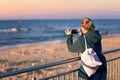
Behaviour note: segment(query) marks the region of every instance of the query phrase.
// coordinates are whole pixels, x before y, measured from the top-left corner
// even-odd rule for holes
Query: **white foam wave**
[[[11,28],[9,29],[0,29],[0,33],[12,32],[17,32],[17,29],[15,28]]]
[[[0,33],[7,33],[20,31],[27,31],[31,29],[27,28],[16,28],[12,27],[14,28],[4,29],[0,29]]]

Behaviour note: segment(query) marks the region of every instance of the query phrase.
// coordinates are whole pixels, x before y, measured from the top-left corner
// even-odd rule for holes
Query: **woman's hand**
[[[66,29],[65,31],[66,35],[71,35],[72,34],[72,30],[70,29]]]
[[[80,36],[83,35],[82,29],[80,28],[78,28],[77,31]]]

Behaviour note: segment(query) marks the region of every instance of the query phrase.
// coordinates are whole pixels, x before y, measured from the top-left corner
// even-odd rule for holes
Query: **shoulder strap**
[[[89,44],[87,42],[85,34],[84,36],[83,34],[85,43],[85,49],[90,48]]]
[[[85,35],[83,35],[85,43],[85,49],[87,49],[87,43]]]

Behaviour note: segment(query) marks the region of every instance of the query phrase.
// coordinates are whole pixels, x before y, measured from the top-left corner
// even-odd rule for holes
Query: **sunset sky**
[[[85,17],[95,18],[100,19],[120,19],[120,0],[0,0],[0,20],[3,19],[79,19]]]

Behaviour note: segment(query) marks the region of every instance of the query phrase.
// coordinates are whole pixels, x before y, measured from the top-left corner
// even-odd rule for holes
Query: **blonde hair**
[[[92,30],[96,29],[95,28],[95,27],[91,19],[89,18],[83,18],[81,22],[81,26],[85,29],[89,31]]]

